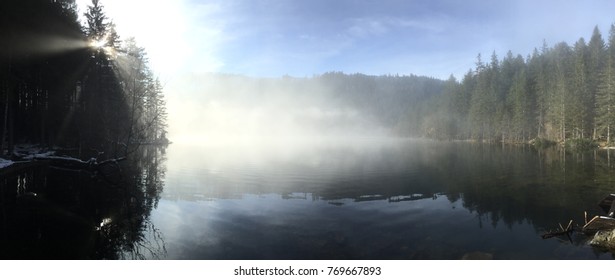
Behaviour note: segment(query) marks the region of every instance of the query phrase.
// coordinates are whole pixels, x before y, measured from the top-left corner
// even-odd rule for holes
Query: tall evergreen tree
[[[489,132],[489,124],[492,107],[491,106],[492,104],[489,99],[492,95],[489,94],[490,87],[489,72],[482,62],[480,53],[477,57],[475,74],[476,72],[476,85],[471,95],[469,114],[469,118],[471,125],[472,137],[478,139],[487,140]]]
[[[606,137],[607,145],[611,143],[611,139],[615,126],[615,25],[611,25],[609,36],[609,41],[608,52],[605,53],[606,59],[604,66],[599,74],[599,83],[597,87],[595,109],[596,107],[596,125],[598,136],[602,136]]]
[[[546,122],[551,124],[551,133],[548,132],[552,138],[561,141],[566,141],[570,125],[569,120],[571,116],[567,113],[570,108],[570,94],[568,86],[567,78],[569,75],[571,51],[569,46],[563,42],[554,46],[550,59],[549,67],[553,74],[552,81],[553,87],[549,97],[548,106],[549,110],[547,116],[548,118]]]
[[[588,90],[587,75],[588,77],[586,64],[587,58],[587,47],[583,38],[581,38],[574,44],[574,57],[572,63],[571,77],[569,81],[571,93],[569,96],[570,105],[568,109],[569,121],[571,129],[573,130],[573,138],[584,138],[588,131],[593,130],[593,118],[589,116],[593,114],[594,99]]]
[[[99,2],[99,0],[92,0],[91,5],[88,6],[85,15],[87,21],[86,32],[87,36],[92,40],[99,41],[103,39],[107,35],[109,23],[107,18],[103,11],[103,6]]]
[[[527,136],[529,136],[531,128],[531,114],[529,113],[531,109],[531,99],[528,93],[527,78],[526,71],[522,69],[516,73],[511,88],[510,86],[509,101],[511,105],[512,115],[512,129],[511,133],[516,141],[525,141]]]
[[[585,99],[587,100],[586,104],[594,105],[600,79],[600,74],[604,66],[605,58],[605,44],[601,34],[597,26],[593,30],[591,38],[588,45],[588,61],[587,65],[588,69],[587,84],[588,95]],[[594,123],[596,116],[592,110],[588,116],[588,119]],[[596,138],[596,128],[594,125],[592,138]]]
[[[534,86],[533,89],[536,100],[536,138],[542,138],[547,137],[547,114],[549,106],[548,102],[550,93],[552,90],[551,81],[550,77],[552,73],[548,68],[547,52],[549,51],[545,44],[543,46],[541,54],[535,49],[533,54],[529,63],[529,69]]]

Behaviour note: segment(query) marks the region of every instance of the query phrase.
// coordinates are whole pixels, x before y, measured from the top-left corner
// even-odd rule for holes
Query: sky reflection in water
[[[469,253],[480,252],[497,259],[579,259],[612,258],[611,253],[602,253],[575,239],[574,243],[560,239],[542,240],[540,234],[545,230],[555,228],[557,224],[582,215],[583,207],[591,213],[597,196],[602,193],[600,180],[594,180],[593,186],[586,186],[596,173],[608,172],[597,165],[588,171],[583,161],[546,159],[553,156],[528,149],[487,146],[465,143],[435,143],[418,141],[360,141],[353,143],[320,143],[296,149],[278,146],[267,149],[171,146],[169,150],[166,186],[157,209],[152,212],[152,221],[165,237],[168,259],[459,259]],[[563,177],[568,179],[565,183],[551,178]],[[598,154],[593,162],[603,159]]]

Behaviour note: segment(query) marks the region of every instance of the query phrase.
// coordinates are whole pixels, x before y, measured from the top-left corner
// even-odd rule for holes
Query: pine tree
[[[463,126],[462,127],[460,135],[460,139],[472,139],[473,135],[472,131],[473,131],[471,115],[470,114],[472,106],[471,107],[472,96],[476,88],[476,76],[470,68],[464,76],[459,87],[459,94],[455,104],[460,115]]]
[[[606,64],[602,72],[600,84],[599,84],[596,97],[596,125],[599,135],[603,135],[606,134],[606,138],[607,144],[610,144],[612,131],[614,127],[615,117],[615,66],[613,57],[608,56]]]
[[[599,77],[599,82],[597,88],[595,109],[596,107],[596,125],[598,136],[602,135],[606,137],[607,144],[610,144],[611,136],[614,131],[615,126],[615,25],[611,25],[609,36],[609,52],[606,53],[606,60]]]
[[[552,87],[548,92],[547,111],[547,118],[545,122],[548,128],[546,132],[551,139],[556,139],[560,141],[566,141],[569,125],[568,121],[570,117],[567,113],[569,108],[569,95],[567,79],[568,75],[570,52],[570,48],[567,44],[562,42],[556,45],[549,53],[547,71],[553,75],[548,78]]]
[[[86,75],[83,80],[82,101],[82,107],[79,128],[81,146],[90,147],[94,146],[117,156],[122,147],[126,146],[126,139],[129,134],[129,121],[130,109],[127,98],[122,89],[122,82],[115,58],[118,36],[114,32],[114,25],[109,23],[101,5],[98,0],[93,0],[85,14],[87,20],[86,33],[93,44],[91,49],[92,53]]]
[[[586,98],[587,102],[584,104],[594,105],[599,83],[600,83],[600,76],[604,66],[605,58],[605,44],[601,34],[597,26],[593,30],[592,36],[588,45],[587,81],[588,85],[587,90],[588,97]],[[594,123],[596,117],[593,113],[588,115],[588,120]],[[592,138],[596,138],[596,128],[594,125]]]
[[[588,89],[586,60],[587,62],[587,47],[582,37],[575,43],[574,50],[574,57],[572,63],[572,68],[571,72],[572,78],[568,80],[570,85],[569,87],[571,91],[567,100],[569,105],[568,107],[569,125],[574,131],[573,136],[576,138],[584,138],[587,129],[593,129],[593,118],[589,117],[593,114],[593,108],[594,104],[593,99]]]
[[[478,54],[475,73],[476,77],[476,85],[473,91],[472,90],[469,114],[469,120],[471,125],[472,137],[475,139],[487,140],[488,126],[487,122],[489,117],[489,86],[488,73],[481,59],[481,55]]]
[[[548,70],[547,52],[550,50],[544,44],[540,54],[536,48],[529,62],[529,72],[533,86],[532,91],[534,93],[536,106],[535,110],[536,122],[536,138],[543,138],[547,137],[547,124],[546,124],[549,105],[548,103],[551,89],[552,90],[550,75],[553,73]]]
[[[525,135],[529,134],[528,131],[531,126],[531,113],[530,115],[531,103],[530,97],[528,94],[527,79],[525,70],[521,69],[521,71],[517,72],[513,80],[513,83],[510,89],[509,98],[509,103],[511,104],[512,116],[512,133],[517,140],[525,141]]]
[[[103,5],[99,4],[99,0],[92,0],[91,5],[88,6],[85,15],[87,22],[86,33],[88,37],[92,40],[97,41],[101,41],[107,34],[109,23],[107,22],[107,18],[103,11]]]

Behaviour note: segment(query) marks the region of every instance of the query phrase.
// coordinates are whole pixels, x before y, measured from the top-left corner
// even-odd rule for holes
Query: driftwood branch
[[[75,158],[68,157],[48,156],[35,156],[34,159],[37,160],[42,160],[49,161],[50,165],[60,167],[66,168],[81,169],[96,169],[99,167],[109,164],[113,164],[117,163],[126,159],[126,157],[122,157],[118,158],[105,160],[100,162],[98,162],[96,158],[92,158],[86,161]]]
[[[546,239],[558,236],[566,235],[570,240],[570,235],[569,235],[574,229],[573,222],[571,219],[565,229],[561,224],[562,223],[559,224],[560,230],[543,234],[541,238]]]

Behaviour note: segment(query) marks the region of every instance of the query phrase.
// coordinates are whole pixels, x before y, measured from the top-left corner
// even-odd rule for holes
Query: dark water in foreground
[[[495,259],[613,259],[613,253],[588,245],[584,235],[542,240],[541,234],[573,219],[576,224],[583,224],[583,210],[591,217],[602,213],[596,203],[608,194],[615,192],[615,152],[599,151],[577,154],[554,149],[538,151],[528,147],[402,140],[387,140],[287,145],[268,145],[256,147],[192,146],[172,144],[165,152],[149,151],[119,172],[111,168],[106,180],[90,174],[79,179],[69,176],[50,176],[39,196],[46,197],[45,203],[37,202],[28,215],[18,213],[24,199],[4,204],[2,235],[5,250],[2,258],[71,258],[250,259],[460,259],[469,255],[489,256]]]
[[[260,149],[210,147],[204,148],[174,146],[169,149],[166,183],[159,205],[152,213],[152,221],[165,236],[167,258],[176,259],[459,259],[468,253],[479,252],[486,253],[496,259],[581,259],[612,258],[612,254],[589,246],[581,236],[575,236],[572,243],[567,239],[542,239],[540,234],[572,219],[583,224],[583,210],[590,214],[602,214],[596,203],[608,193],[614,192],[615,167],[606,151],[591,152],[586,154],[565,154],[556,150],[539,151],[526,147],[419,141],[365,141],[353,143],[331,143],[290,148],[277,146]]]

